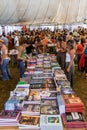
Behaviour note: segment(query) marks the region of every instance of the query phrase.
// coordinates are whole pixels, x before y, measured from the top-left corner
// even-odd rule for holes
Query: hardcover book
[[[65,105],[67,107],[71,107],[69,106],[76,107],[84,106],[84,105],[80,98],[78,97],[74,97],[76,98],[70,98],[64,99]]]
[[[87,128],[87,123],[83,114],[78,112],[71,112],[73,113],[68,113],[62,114],[62,119],[65,127],[68,128],[81,128],[79,129],[83,128]]]

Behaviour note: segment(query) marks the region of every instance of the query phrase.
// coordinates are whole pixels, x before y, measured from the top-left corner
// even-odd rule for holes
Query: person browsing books
[[[24,77],[25,63],[25,62],[29,61],[30,57],[26,54],[26,47],[28,47],[29,46],[26,39],[25,39],[21,42],[20,43],[18,50],[18,56],[17,54],[18,63],[20,71],[20,78]]]

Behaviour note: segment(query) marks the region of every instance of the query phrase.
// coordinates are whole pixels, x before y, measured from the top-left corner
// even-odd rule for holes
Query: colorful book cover
[[[43,91],[39,93],[41,94],[40,95],[42,99],[56,99],[57,94],[56,90],[55,92],[49,91]]]
[[[23,105],[22,112],[33,114],[35,113],[39,114],[40,112],[40,104],[30,104],[26,103]]]
[[[72,103],[76,104],[74,103],[78,104],[76,103],[82,103],[82,101],[78,98],[68,98],[70,104],[74,104]]]
[[[14,120],[14,121],[18,120],[19,116],[20,116],[20,112],[18,111],[8,111],[2,110],[4,111],[0,112],[0,120],[4,120],[5,122],[5,120],[9,121],[12,120],[10,121]]]
[[[24,127],[28,126],[32,126],[33,129],[33,126],[39,126],[40,121],[40,117],[38,116],[30,116],[26,114],[22,114],[21,118],[19,120],[18,125],[21,126],[26,126]]]
[[[38,89],[43,87],[43,84],[30,84],[30,88],[33,89]]]
[[[59,114],[59,111],[57,106],[47,105],[42,105],[41,108],[41,114],[53,114],[51,115]]]
[[[29,84],[30,78],[28,77],[22,77],[24,78],[20,78],[21,83],[22,82],[25,82]]]
[[[60,115],[41,115],[40,118],[40,126],[41,130],[54,130],[52,129],[57,130],[63,130],[63,127]]]
[[[40,93],[40,89],[31,89],[30,92],[28,100],[31,101],[40,101],[41,100]]]
[[[46,100],[41,100],[41,105],[48,105],[57,106],[57,101],[54,99],[50,100],[44,99]]]

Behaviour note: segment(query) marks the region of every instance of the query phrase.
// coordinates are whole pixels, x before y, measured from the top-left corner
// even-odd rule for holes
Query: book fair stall
[[[70,85],[70,82],[68,81],[64,72],[61,68],[57,62],[56,56],[54,54],[44,53],[43,54],[39,54],[36,56],[32,56],[31,60],[27,63],[27,68],[26,70],[23,78],[20,78],[20,80],[16,85],[14,90],[10,92],[9,99],[5,102],[3,110],[0,113],[0,129],[3,130],[17,130],[21,129],[26,130],[26,129],[31,130],[73,130],[86,130],[87,128],[87,123],[85,117],[85,107],[83,102],[82,101],[76,94],[73,90]]]

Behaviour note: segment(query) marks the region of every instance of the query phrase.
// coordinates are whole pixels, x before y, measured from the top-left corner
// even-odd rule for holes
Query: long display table
[[[10,127],[4,126],[6,127],[0,127],[0,130],[19,130],[18,127]],[[87,130],[87,128],[64,128],[64,130]]]

